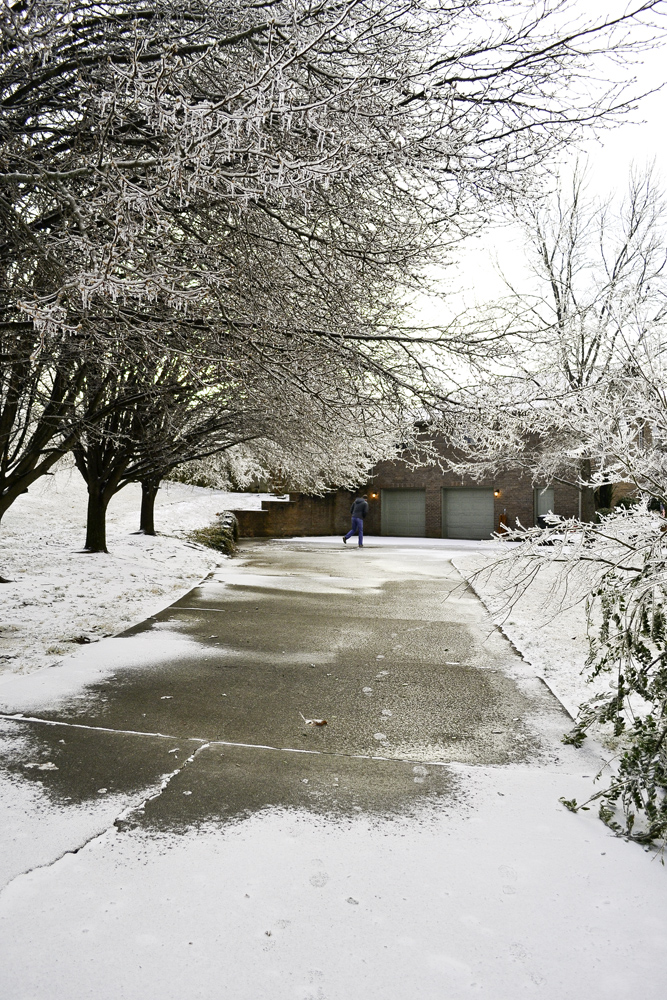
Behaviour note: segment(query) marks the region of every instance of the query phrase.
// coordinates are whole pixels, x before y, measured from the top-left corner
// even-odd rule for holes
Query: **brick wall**
[[[514,526],[518,518],[523,526],[532,526],[534,522],[534,493],[531,479],[516,473],[506,473],[492,480],[478,481],[468,478],[461,478],[443,471],[436,466],[425,466],[414,470],[401,461],[379,463],[370,484],[370,491],[378,497],[369,501],[370,505],[368,534],[381,534],[381,506],[380,501],[382,489],[424,489],[426,504],[426,537],[442,537],[442,488],[468,487],[491,488],[499,493],[494,498],[494,521],[497,528],[502,514],[506,513],[508,525]],[[578,515],[578,490],[565,485],[553,484],[555,513],[568,517]]]
[[[357,491],[369,495],[369,512],[364,526],[368,535],[381,535],[381,489],[425,489],[426,498],[426,537],[442,537],[442,488],[479,487],[492,488],[499,493],[494,498],[494,516],[496,529],[505,511],[509,526],[514,526],[518,518],[523,526],[534,525],[534,492],[530,479],[514,473],[503,474],[492,481],[477,482],[471,479],[461,479],[434,466],[411,468],[401,460],[379,463],[367,484]],[[237,511],[241,537],[288,537],[344,534],[350,527],[350,506],[356,493],[340,490],[321,497],[290,493],[290,501],[263,500],[261,511]],[[554,512],[567,517],[578,515],[578,490],[554,483]]]
[[[239,524],[240,537],[284,537],[330,535],[343,534],[348,530],[350,519],[349,510],[355,495],[347,491],[340,490],[321,497],[302,494],[290,494],[290,501],[272,500],[262,500],[262,510],[239,510],[235,511]]]

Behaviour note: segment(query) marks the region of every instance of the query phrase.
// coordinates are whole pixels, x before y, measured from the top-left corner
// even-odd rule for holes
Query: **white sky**
[[[588,189],[591,194],[603,197],[615,192],[623,193],[632,165],[641,168],[655,161],[656,175],[667,189],[667,86],[659,92],[651,94],[639,102],[636,110],[628,112],[624,122],[582,143],[571,155],[565,166],[572,165],[577,157],[588,164]],[[504,285],[498,271],[498,263],[512,281],[529,290],[530,279],[525,266],[520,234],[507,226],[490,228],[481,236],[471,239],[460,254],[457,264],[446,271],[442,289],[449,288],[447,304],[425,305],[420,319],[425,323],[442,323],[448,316],[505,293]],[[637,78],[632,90],[639,93],[662,86],[667,80],[667,41],[661,41],[652,51],[642,54],[640,62],[628,68],[628,76]],[[597,0],[582,0],[582,6],[597,6]]]

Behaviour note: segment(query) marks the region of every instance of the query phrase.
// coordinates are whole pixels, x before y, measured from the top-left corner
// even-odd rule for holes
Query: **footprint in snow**
[[[500,875],[507,881],[517,881],[517,874],[515,870],[510,866],[506,865],[501,865],[498,870]]]

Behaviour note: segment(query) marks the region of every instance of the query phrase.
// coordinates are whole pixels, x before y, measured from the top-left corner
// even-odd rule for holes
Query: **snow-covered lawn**
[[[139,527],[140,486],[128,486],[111,501],[108,514],[108,554],[86,554],[81,551],[85,540],[86,486],[76,468],[65,468],[36,482],[8,511],[0,526],[0,574],[13,582],[0,586],[0,671],[27,672],[54,663],[78,648],[74,641],[84,636],[90,640],[121,631],[181,597],[225,557],[187,540],[187,533],[212,522],[217,512],[227,509],[259,508],[262,497],[256,494],[235,494],[165,482],[156,502],[156,538],[132,533]]]
[[[516,601],[514,585],[509,578],[508,567],[497,560],[499,554],[479,551],[454,555],[453,563],[481,598],[494,621],[533,668],[545,681],[574,718],[581,703],[591,697],[594,691],[582,673],[588,652],[585,606],[586,588],[585,581],[576,581],[572,574],[565,582],[556,565],[544,566]]]

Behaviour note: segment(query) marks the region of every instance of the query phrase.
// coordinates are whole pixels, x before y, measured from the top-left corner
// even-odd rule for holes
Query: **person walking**
[[[353,502],[351,509],[352,526],[350,531],[343,537],[343,542],[346,543],[348,539],[354,535],[358,535],[358,543],[359,547],[363,547],[363,521],[368,512],[369,508],[367,500],[367,494],[362,497],[357,496]]]

